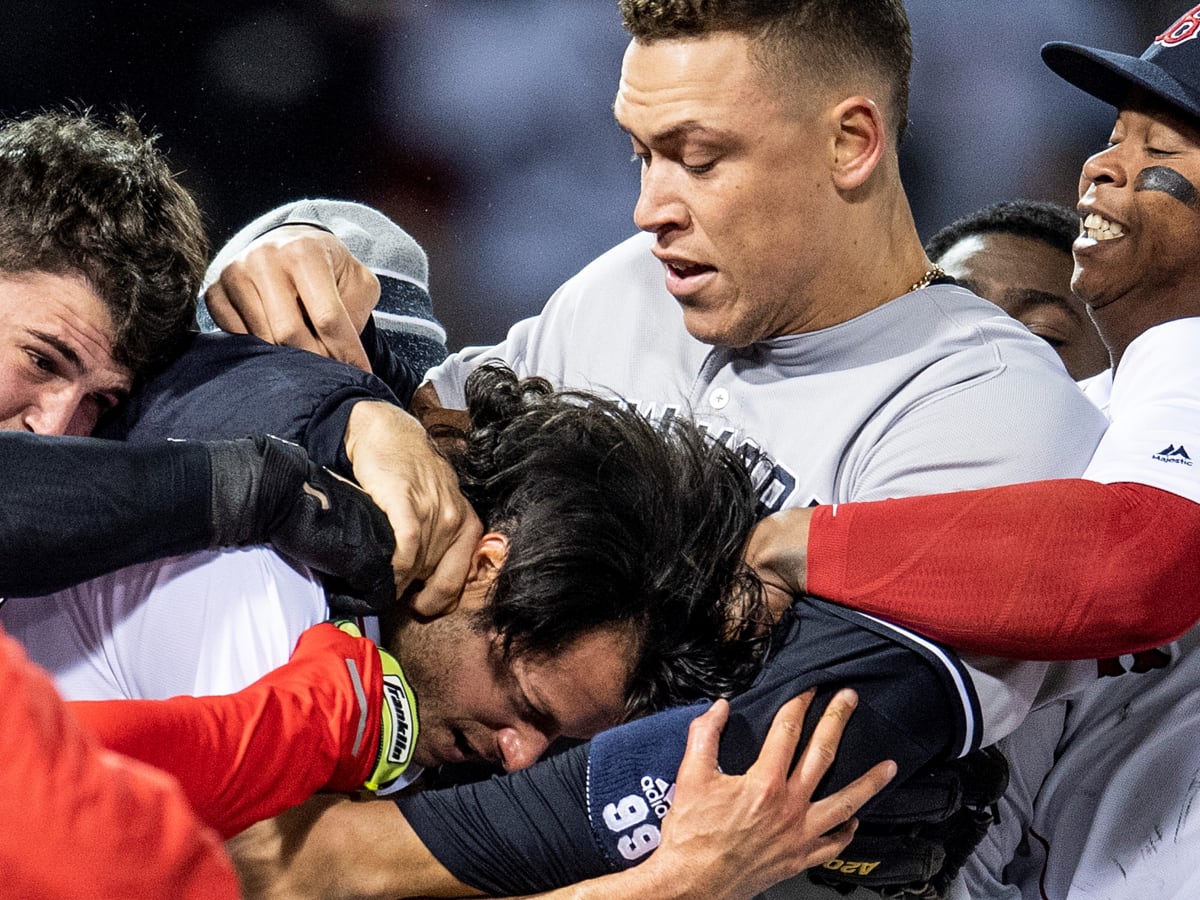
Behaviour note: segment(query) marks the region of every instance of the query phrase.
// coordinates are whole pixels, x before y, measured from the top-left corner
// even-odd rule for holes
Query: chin
[[[1117,292],[1113,291],[1111,285],[1106,286],[1102,283],[1096,284],[1101,279],[1089,278],[1074,280],[1071,286],[1072,291],[1088,310],[1101,309],[1118,296]]]
[[[745,346],[754,341],[742,339],[737,329],[726,322],[715,320],[711,317],[684,308],[684,320],[685,328],[693,338],[705,344],[733,348]]]

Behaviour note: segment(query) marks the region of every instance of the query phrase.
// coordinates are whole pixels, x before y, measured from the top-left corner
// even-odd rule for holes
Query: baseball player
[[[972,633],[972,643],[1000,652],[1065,653],[1087,649],[1097,655],[1147,648],[1188,630],[1200,615],[1195,602],[1200,582],[1194,551],[1200,496],[1188,445],[1198,443],[1195,292],[1191,258],[1196,249],[1195,207],[1188,202],[1200,177],[1200,94],[1192,87],[1200,68],[1200,7],[1193,7],[1157,36],[1140,58],[1063,43],[1047,44],[1042,58],[1060,76],[1118,109],[1109,147],[1085,162],[1081,182],[1082,234],[1076,239],[1074,290],[1087,304],[1113,357],[1114,368],[1083,384],[1086,393],[1112,420],[1082,480],[816,512],[808,526],[807,586],[915,623],[942,620],[942,635]],[[1065,707],[1056,728],[1020,749],[1029,755],[1050,753],[1047,778],[1029,788],[1038,791],[1033,821],[1024,833],[1003,827],[986,848],[999,859],[1012,858],[1006,887],[982,882],[985,896],[1192,898],[1200,888],[1193,863],[1200,841],[1189,814],[1195,781],[1195,689],[1200,681],[1193,628],[1171,650],[1170,665],[1160,653],[1140,654],[1104,665],[1103,674],[1138,673],[1099,681]],[[907,579],[937,570],[950,577],[928,579],[920,601],[889,577],[860,590],[881,567],[900,564]],[[980,551],[1001,530],[1022,538],[1004,560]],[[803,561],[784,580],[804,583]],[[967,610],[949,597],[980,599]],[[938,547],[938,534],[949,536],[951,547]],[[885,536],[865,546],[866,533]]]
[[[952,222],[934,234],[924,245],[929,256],[960,284],[1001,307],[1053,346],[1076,381],[1102,372],[1109,364],[1108,353],[1082,302],[1069,289],[1073,265],[1070,248],[1078,232],[1078,220],[1073,210],[1052,202],[1017,200],[995,203]]]
[[[1098,439],[1104,420],[1079,394],[1048,347],[986,302],[948,282],[923,254],[899,179],[895,145],[903,126],[908,64],[908,24],[899,2],[827,2],[787,3],[740,19],[732,4],[621,4],[634,38],[626,55],[615,111],[642,163],[642,191],[634,219],[645,232],[597,259],[555,294],[540,317],[517,324],[501,346],[464,351],[433,371],[419,398],[430,406],[460,406],[463,379],[482,360],[498,356],[523,373],[541,373],[559,384],[614,391],[660,421],[692,416],[721,443],[762,448],[767,456],[756,471],[764,511],[1078,474]],[[1040,699],[1048,668],[970,659],[970,680],[983,703],[984,742],[1012,729]],[[581,864],[625,865],[629,858],[595,849],[619,838],[595,808],[582,818],[595,833],[570,851]],[[256,290],[231,324],[244,327],[296,306],[297,290],[274,291]],[[378,813],[377,840],[347,867],[364,875],[389,868],[388,829],[401,827],[394,810]],[[570,772],[577,809],[587,810],[582,780],[607,784],[602,759],[629,757],[630,747],[606,757],[600,748]],[[469,884],[496,886],[511,872],[486,872],[466,862],[455,873]],[[417,832],[444,861],[459,855],[420,831],[432,816],[423,817]],[[669,789],[679,753],[654,773]],[[236,287],[232,278],[223,293],[231,300]],[[213,315],[226,316],[209,294]],[[774,27],[790,37],[773,43]]]
[[[156,366],[189,328],[207,248],[195,203],[171,175],[167,161],[127,117],[112,128],[86,115],[43,114],[0,126],[0,428],[55,434],[88,432],[105,408],[127,392],[135,377]],[[236,878],[212,831],[202,828],[173,783],[145,767],[101,749],[64,709],[45,676],[29,663],[16,643],[0,633],[0,668],[6,694],[0,708],[0,741],[4,758],[0,829],[9,839],[0,857],[5,893],[26,897],[157,896],[236,897]]]
[[[630,712],[738,689],[755,670],[762,622],[756,583],[739,578],[740,552],[755,515],[748,475],[730,453],[705,447],[701,434],[682,421],[665,437],[634,413],[598,399],[551,395],[545,382],[518,384],[511,372],[489,368],[473,376],[473,426],[457,459],[463,486],[488,524],[462,598],[434,621],[392,617],[384,642],[405,662],[405,670],[383,653],[390,702],[383,705],[383,748],[366,741],[376,765],[365,780],[371,789],[406,787],[426,765],[484,759],[513,770],[530,765],[557,737],[583,738]],[[63,696],[75,699],[230,694],[286,660],[301,632],[329,616],[323,590],[311,575],[271,551],[252,549],[190,555],[124,569],[46,597],[13,599],[0,608],[0,621],[54,677]],[[208,820],[229,835],[247,826],[262,807],[251,790],[246,798],[210,790],[190,795]],[[311,790],[325,784],[305,773],[300,779]],[[331,787],[361,788],[341,777]],[[381,731],[372,718],[364,730],[372,736]],[[160,745],[154,761],[170,756]]]

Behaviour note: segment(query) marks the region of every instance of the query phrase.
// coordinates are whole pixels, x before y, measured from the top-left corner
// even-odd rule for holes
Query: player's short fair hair
[[[630,714],[744,689],[756,673],[766,615],[761,584],[740,558],[756,516],[756,497],[744,459],[707,439],[695,425],[680,418],[660,427],[620,403],[577,392],[555,392],[544,379],[519,379],[507,368],[488,365],[471,374],[465,387],[471,430],[448,453],[459,474],[460,484],[487,529],[506,534],[510,549],[476,625],[496,631],[508,658],[552,655],[597,628],[616,627],[631,635],[627,653],[632,669],[628,706]]]
[[[802,92],[804,84],[816,77],[832,82],[851,81],[865,72],[882,79],[891,89],[890,101],[897,141],[903,137],[907,124],[912,47],[909,23],[902,0],[618,0],[623,22],[632,37],[641,42],[701,36],[719,32],[736,32],[752,39],[754,59],[768,76]]]
[[[89,113],[51,112],[0,124],[0,273],[82,274],[105,303],[114,325],[113,357],[139,377],[150,373],[174,356],[194,321],[197,298],[209,252],[201,216],[193,198],[173,177],[153,138],[144,136],[133,118],[122,114],[113,125],[102,124]]]
[[[926,243],[926,253],[932,261],[936,262],[964,237],[983,234],[1006,234],[1038,240],[1071,256],[1073,243],[1079,232],[1079,218],[1071,208],[1053,202],[1022,199],[995,203],[955,220],[935,233]]]

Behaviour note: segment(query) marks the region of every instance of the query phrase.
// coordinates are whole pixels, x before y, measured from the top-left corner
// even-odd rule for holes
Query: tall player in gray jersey
[[[504,344],[465,351],[433,371],[421,397],[427,408],[461,406],[464,376],[483,359],[501,358],[520,373],[537,373],[565,385],[617,392],[656,416],[693,415],[729,445],[754,444],[768,455],[759,472],[766,510],[986,486],[1080,473],[1101,433],[1104,419],[1078,392],[1049,348],[989,304],[944,280],[922,251],[899,175],[897,145],[904,129],[910,48],[907,20],[899,0],[803,0],[772,4],[623,0],[620,7],[633,38],[624,60],[615,111],[642,163],[642,192],[633,218],[643,232],[591,263],[556,294],[540,316],[515,325]],[[1048,689],[1046,666],[974,658],[970,672],[994,739],[1015,727]],[[218,321],[246,329],[280,313],[299,318],[291,281],[242,292],[243,271],[233,268],[208,300]],[[354,298],[304,296],[313,323],[326,320],[323,304],[353,304]],[[373,839],[380,848],[396,822],[395,809],[380,812]],[[778,888],[778,896],[837,896],[828,890],[795,884]],[[333,236],[317,233],[304,237],[338,253]],[[367,313],[351,308],[350,318],[360,325]]]

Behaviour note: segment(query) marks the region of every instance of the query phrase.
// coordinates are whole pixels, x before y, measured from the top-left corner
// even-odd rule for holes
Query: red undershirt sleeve
[[[304,632],[290,661],[241,691],[225,696],[171,698],[167,700],[76,701],[68,704],[73,714],[108,748],[166,771],[179,781],[199,817],[226,838],[303,801],[319,790],[359,790],[370,775],[379,750],[382,673],[378,652],[372,642],[346,634],[324,623]],[[351,660],[361,677],[348,674]]]
[[[1200,505],[1165,491],[1135,483],[1101,484],[1080,479],[1028,483],[976,491],[815,508],[810,525],[807,564],[807,591],[886,618],[955,647],[972,652],[1031,659],[1101,658],[1151,648],[1177,638],[1200,618]]]
[[[234,900],[240,895],[236,876],[215,832],[200,824],[170,776],[105,749],[71,717],[47,675],[27,660],[19,645],[0,631],[0,681],[4,686],[4,699],[0,706],[0,782],[0,834],[5,835],[0,857],[4,896],[43,900],[82,900],[100,897],[171,897],[180,900]]]

